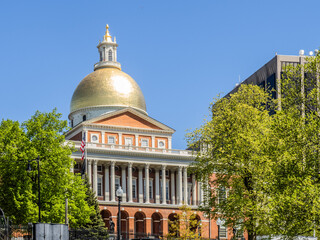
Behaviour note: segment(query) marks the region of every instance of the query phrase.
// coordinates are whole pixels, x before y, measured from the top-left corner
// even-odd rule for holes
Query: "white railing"
[[[145,147],[129,145],[106,144],[99,143],[87,142],[86,146],[87,148],[98,149],[102,148],[108,150],[132,151],[139,152],[151,153],[168,154],[190,156],[194,155],[193,154],[193,152],[188,150],[166,149],[162,148],[157,148]],[[74,143],[76,148],[79,148],[81,143],[80,141],[68,141]]]

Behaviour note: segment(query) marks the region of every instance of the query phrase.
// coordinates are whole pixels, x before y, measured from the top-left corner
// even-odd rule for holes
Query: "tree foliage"
[[[289,66],[283,70],[283,76],[281,82],[281,98],[278,103],[281,108],[273,118],[273,135],[271,144],[274,151],[270,154],[273,161],[277,163],[273,169],[275,179],[272,185],[272,192],[273,200],[270,214],[274,215],[271,223],[275,232],[291,237],[299,235],[311,235],[314,230],[320,231],[320,201],[319,197],[320,191],[320,161],[319,148],[320,144],[319,91],[319,67],[320,55],[313,57],[307,58],[305,64],[294,67]]]
[[[197,219],[197,216],[188,205],[184,205],[179,208],[180,211],[175,215],[175,219],[174,221],[170,221],[170,219],[168,223],[169,227],[169,233],[167,237],[169,239],[179,239],[183,240],[192,239],[201,239],[201,234],[203,230],[202,227],[201,223],[199,219]]]
[[[270,132],[271,118],[266,107],[270,100],[267,94],[258,87],[249,85],[244,85],[240,87],[239,91],[228,98],[217,99],[211,106],[212,118],[208,121],[200,128],[189,135],[190,144],[200,144],[203,151],[200,151],[196,159],[193,170],[198,178],[204,185],[206,204],[200,208],[218,218],[225,219],[227,225],[233,226],[240,225],[242,230],[246,230],[251,239],[258,234],[263,234],[267,228],[268,217],[265,210],[269,200],[265,194],[266,188],[265,182],[271,174],[271,168],[272,164],[267,154],[268,150],[268,142],[270,138]],[[222,197],[225,188],[228,198]]]
[[[35,159],[39,156],[40,162],[41,216],[43,222],[63,223],[65,218],[65,198],[68,198],[69,212],[68,216],[70,225],[74,228],[90,221],[89,215],[94,210],[86,201],[86,189],[80,176],[70,173],[70,167],[74,164],[70,156],[74,147],[65,144],[65,139],[63,134],[67,129],[67,122],[60,120],[61,115],[54,110],[49,113],[44,113],[36,112],[35,115],[21,125],[18,122],[9,120],[2,120],[0,127],[0,206],[15,224],[24,224],[38,221],[38,205],[37,162],[32,160],[31,164],[33,172],[26,172],[28,161]]]
[[[204,182],[205,202],[200,209],[212,214],[216,218],[224,219],[229,227],[236,227],[247,232],[250,240],[259,235],[279,235],[289,238],[300,235],[309,235],[320,230],[320,184],[320,116],[319,71],[320,55],[311,58],[307,58],[303,65],[291,66],[284,69],[282,78],[278,85],[279,98],[274,101],[270,99],[269,94],[257,86],[247,85],[241,85],[238,91],[227,98],[217,99],[210,106],[211,117],[203,126],[188,135],[190,147],[200,148],[192,170],[196,173],[198,180]]]

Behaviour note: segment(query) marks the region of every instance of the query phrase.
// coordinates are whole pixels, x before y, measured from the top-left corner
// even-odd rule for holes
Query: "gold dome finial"
[[[112,41],[111,36],[109,32],[109,26],[107,23],[106,28],[106,32],[104,38],[106,41]]]

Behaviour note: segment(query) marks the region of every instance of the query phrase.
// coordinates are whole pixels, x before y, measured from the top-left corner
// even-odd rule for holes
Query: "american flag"
[[[85,133],[84,135],[81,143],[80,150],[82,152],[82,156],[81,160],[82,162],[85,156],[85,145],[86,147],[85,138]]]

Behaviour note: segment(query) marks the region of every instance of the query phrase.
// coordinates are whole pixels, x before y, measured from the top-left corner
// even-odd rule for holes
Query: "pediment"
[[[136,128],[142,129],[159,130],[170,131],[174,132],[175,131],[171,128],[152,118],[135,110],[131,108],[127,108],[125,109],[106,114],[94,119],[92,119],[89,121],[91,124],[95,124],[113,126]]]

